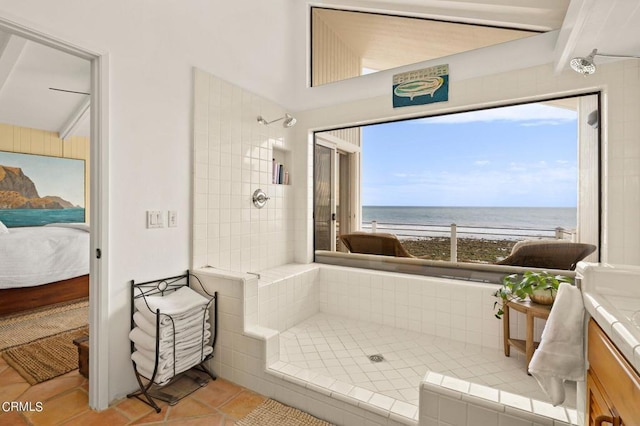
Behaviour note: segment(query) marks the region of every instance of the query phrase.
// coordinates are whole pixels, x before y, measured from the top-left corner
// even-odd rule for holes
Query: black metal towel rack
[[[132,359],[133,367],[140,389],[127,395],[128,398],[136,398],[149,405],[158,413],[162,410],[153,399],[163,400],[174,406],[181,399],[208,383],[209,379],[215,380],[216,376],[204,364],[213,357],[213,352],[217,338],[218,319],[217,310],[217,292],[210,294],[204,287],[198,278],[187,271],[185,274],[140,283],[136,283],[131,279],[131,331],[135,329],[134,315],[137,311],[136,300],[142,299],[147,308],[155,317],[155,357],[153,371],[149,378],[140,372],[136,362]],[[201,294],[208,299],[202,317],[201,330],[202,342],[200,346],[200,359],[183,372],[176,372],[176,325],[174,317],[168,314],[152,310],[146,298],[150,296],[158,296],[163,297],[184,287],[191,287],[193,281],[198,283]],[[172,327],[172,339],[173,373],[169,379],[164,381],[160,384],[156,383],[160,358],[161,334],[161,323],[166,320],[166,325]],[[207,322],[206,313],[213,305],[213,311],[211,321],[211,336],[205,339]],[[131,356],[137,350],[133,339],[130,344]],[[210,354],[205,355],[205,349],[208,345],[213,349]]]

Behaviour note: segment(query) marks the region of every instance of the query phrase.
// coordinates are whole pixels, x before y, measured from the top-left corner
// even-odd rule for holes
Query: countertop
[[[576,270],[578,280],[581,287],[586,310],[611,339],[636,371],[640,372],[640,267],[629,265],[615,265],[609,264],[580,262]]]

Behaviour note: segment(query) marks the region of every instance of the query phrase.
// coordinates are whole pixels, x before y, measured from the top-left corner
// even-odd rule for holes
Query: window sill
[[[521,273],[525,271],[540,271],[545,270],[554,274],[559,274],[570,277],[575,277],[575,271],[514,266],[477,263],[441,261],[413,258],[408,258],[363,254],[336,252],[315,250],[315,262],[319,263],[361,268],[426,276],[431,276],[479,282],[500,284],[505,275],[515,273]]]

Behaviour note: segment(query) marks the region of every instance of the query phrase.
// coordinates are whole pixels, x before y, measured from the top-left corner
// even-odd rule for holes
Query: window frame
[[[396,258],[385,256],[367,255],[348,253],[329,253],[315,249],[315,235],[313,241],[313,262],[395,272],[494,283],[500,283],[505,273],[520,272],[527,270],[543,270],[538,268],[459,262],[437,261],[432,260]],[[374,120],[362,124],[350,126],[346,125],[314,130],[312,134],[313,147],[317,143],[318,135],[327,132],[356,128],[361,128],[366,126],[436,117],[522,105],[549,102],[565,99],[592,96],[596,96],[598,126],[597,127],[597,148],[595,153],[597,166],[595,178],[597,182],[597,204],[594,208],[594,214],[597,219],[597,242],[593,242],[597,247],[595,254],[597,258],[595,262],[600,262],[603,235],[602,212],[603,185],[602,180],[602,152],[603,148],[602,121],[602,90],[575,93],[564,95],[543,97],[518,101],[513,101],[487,107],[471,107],[458,110],[431,114],[427,113],[409,117]],[[352,179],[351,184],[358,185],[357,192],[361,193],[360,163],[356,183]],[[575,276],[575,272],[558,270],[557,272],[569,276]],[[315,210],[315,181],[313,185],[314,212]],[[358,150],[358,162],[361,162],[361,146]],[[355,207],[361,210],[361,199],[357,199],[360,203]],[[359,220],[361,226],[362,216],[360,212]],[[578,164],[578,175],[580,172],[580,164]],[[579,151],[580,138],[577,142]],[[580,209],[580,198],[577,205]],[[315,165],[315,152],[313,162]],[[578,162],[580,158],[578,153]]]

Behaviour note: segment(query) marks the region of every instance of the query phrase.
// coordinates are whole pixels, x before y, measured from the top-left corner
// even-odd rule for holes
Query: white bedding
[[[84,224],[53,224],[48,226],[36,227],[10,228],[9,233],[0,235],[0,289],[35,286],[89,274],[89,228]]]

